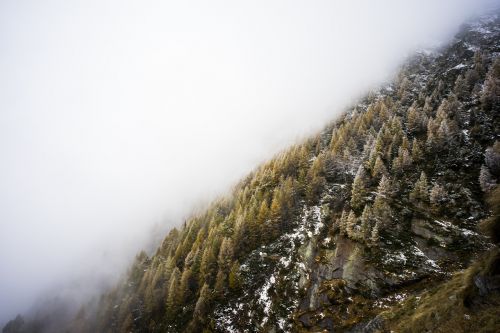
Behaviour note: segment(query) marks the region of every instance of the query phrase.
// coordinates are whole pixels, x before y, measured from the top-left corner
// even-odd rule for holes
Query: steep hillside
[[[490,217],[489,231],[499,228],[485,201],[485,195],[498,196],[497,183],[500,179],[500,40],[500,21],[497,16],[489,16],[465,27],[447,47],[439,51],[417,53],[403,68],[395,81],[370,94],[315,137],[293,147],[261,166],[235,187],[231,194],[213,203],[207,211],[188,220],[182,228],[171,231],[153,256],[139,254],[127,277],[112,291],[102,296],[96,309],[84,306],[68,330],[77,332],[316,332],[439,331],[443,332],[500,331],[500,319],[493,315],[500,312],[498,253],[494,243],[499,240],[480,234],[476,226]],[[4,332],[23,332],[27,325],[19,322],[18,327]]]

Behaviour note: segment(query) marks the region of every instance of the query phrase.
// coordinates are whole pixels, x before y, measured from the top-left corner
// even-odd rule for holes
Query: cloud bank
[[[497,1],[458,0],[380,1],[160,1],[11,1],[0,3],[0,323],[27,309],[44,291],[64,285],[76,294],[95,292],[95,284],[68,284],[82,276],[91,277],[85,281],[110,281],[127,266],[135,252],[147,245],[152,236],[162,237],[165,229],[180,224],[193,207],[223,192],[258,164],[295,140],[316,130],[340,113],[347,104],[370,88],[391,77],[403,60],[417,48],[433,46],[450,38],[464,20],[495,5]]]

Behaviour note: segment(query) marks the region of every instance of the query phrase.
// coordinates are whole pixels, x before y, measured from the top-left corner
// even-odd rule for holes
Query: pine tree
[[[343,235],[347,235],[347,219],[348,215],[346,211],[344,210],[341,215],[341,216],[338,221],[338,224],[340,232]]]
[[[234,253],[234,247],[231,238],[227,237],[223,239],[219,252],[218,259],[218,264],[219,270],[221,270],[225,272],[228,272],[230,268],[233,259]]]
[[[428,151],[432,152],[436,150],[437,147],[439,142],[437,133],[440,125],[440,123],[437,119],[430,118],[427,123],[427,137],[426,144]]]
[[[258,239],[262,239],[263,242],[266,243],[271,240],[269,236],[269,228],[271,223],[270,223],[269,219],[270,213],[269,208],[267,202],[267,198],[264,198],[261,203],[258,214],[257,215],[257,229],[259,229],[254,232],[258,235]]]
[[[429,116],[432,114],[433,108],[432,104],[432,100],[431,96],[429,96],[425,98],[425,102],[424,105],[423,110],[422,110],[425,115]]]
[[[465,79],[469,87],[473,87],[478,81],[480,78],[478,71],[474,68],[468,69],[465,75]]]
[[[372,230],[370,240],[372,244],[373,245],[374,245],[378,244],[380,240],[379,235],[379,233],[380,225],[378,221],[375,224],[375,225]]]
[[[204,250],[203,253],[200,265],[200,282],[199,280],[200,285],[205,282],[209,283],[209,284],[213,282],[214,277],[215,273],[217,260],[213,248],[209,245],[207,245]]]
[[[364,208],[363,212],[361,216],[361,238],[366,241],[370,239],[372,226],[373,213],[370,205],[368,203]]]
[[[454,91],[458,98],[462,100],[468,97],[469,96],[470,88],[467,82],[461,73],[457,78],[455,82]]]
[[[439,80],[437,87],[436,87],[431,95],[432,102],[433,101],[438,101],[443,94],[445,89],[445,82],[444,84],[443,80]]]
[[[389,178],[384,175],[379,182],[379,184],[377,190],[377,195],[381,196],[387,200],[391,197],[394,191],[393,190],[393,186]]]
[[[201,289],[200,294],[196,303],[194,310],[193,318],[199,320],[203,325],[206,321],[206,316],[208,313],[209,307],[212,297],[212,292],[209,287],[208,284],[205,283]]]
[[[484,192],[488,192],[495,188],[497,184],[496,180],[494,179],[489,170],[487,166],[483,165],[482,166],[480,172],[479,181],[481,188]]]
[[[414,138],[412,144],[411,155],[412,159],[414,162],[418,162],[422,161],[423,157],[423,152],[421,146],[416,138]]]
[[[410,193],[409,197],[413,204],[420,206],[423,204],[427,203],[429,201],[429,197],[427,179],[426,174],[422,171],[419,179],[415,184],[413,189]]]
[[[347,218],[346,225],[346,232],[348,237],[353,239],[357,238],[355,237],[357,222],[357,218],[354,212],[351,210]]]
[[[260,226],[258,220],[258,202],[256,196],[252,196],[250,202],[246,205],[248,208],[245,212],[244,216],[245,232],[240,236],[245,239],[245,243],[249,249],[254,249],[260,241]]]
[[[480,76],[483,76],[485,72],[484,67],[484,58],[482,52],[479,50],[477,50],[474,55],[474,68]]]
[[[409,167],[412,163],[413,162],[410,154],[408,150],[402,147],[399,147],[398,151],[398,155],[393,161],[392,168],[394,172],[401,172],[405,169]]]
[[[408,138],[405,134],[402,137],[401,148],[407,151],[410,149],[410,146]]]
[[[481,105],[484,110],[488,111],[494,109],[498,110],[500,106],[500,58],[497,58],[491,67],[486,78],[484,82],[484,86],[483,90],[481,94]]]
[[[178,297],[179,301],[184,305],[191,295],[190,281],[191,277],[191,272],[189,268],[185,268],[181,275],[181,277],[179,285],[179,293]]]
[[[324,159],[323,154],[319,154],[312,164],[308,172],[307,178],[309,183],[306,189],[306,194],[308,201],[312,203],[316,202],[319,198],[323,190],[326,183],[326,180],[324,176]]]
[[[277,237],[279,233],[279,229],[283,218],[283,213],[284,209],[283,202],[283,195],[281,187],[277,187],[274,191],[273,197],[270,208],[270,213],[271,221],[269,232],[269,236],[272,240]]]
[[[360,210],[363,206],[365,201],[366,189],[366,173],[362,165],[359,167],[353,182],[351,196],[351,204],[352,208],[356,210]]]
[[[227,280],[227,276],[228,274],[222,270],[219,270],[217,274],[214,289],[215,296],[220,299],[222,297],[223,297],[227,289],[228,285]]]
[[[166,317],[170,320],[174,320],[179,308],[182,304],[180,297],[179,285],[180,281],[181,273],[178,267],[175,267],[171,275],[169,283],[168,293],[166,301]]]
[[[440,212],[442,209],[442,205],[447,201],[448,197],[448,195],[446,191],[443,187],[438,184],[435,184],[432,188],[430,192],[429,199],[432,206],[435,212]]]
[[[409,132],[409,133],[416,134],[422,133],[425,129],[426,122],[426,118],[424,113],[414,105],[413,105],[408,109],[407,116],[407,128]]]
[[[234,261],[232,265],[230,270],[228,279],[229,281],[229,288],[234,291],[238,291],[241,287],[240,266],[238,261]]]
[[[267,202],[267,200],[262,200],[257,217],[258,222],[261,226],[265,224],[267,219],[269,218],[269,208]]]
[[[388,203],[386,198],[383,196],[378,194],[375,199],[373,205],[373,215],[374,217],[381,225],[386,226],[390,225],[392,221],[391,222],[392,216],[392,211]]]
[[[437,147],[440,148],[448,148],[451,143],[453,143],[454,139],[454,135],[456,134],[454,130],[455,126],[454,123],[447,118],[444,118],[440,123],[436,134],[437,142]]]
[[[387,174],[387,170],[384,163],[380,157],[381,156],[377,156],[372,171],[372,177],[377,178],[381,177]]]
[[[398,96],[400,100],[401,100],[403,104],[408,100],[411,95],[408,94],[410,94],[411,82],[407,77],[404,77],[399,86],[398,92]]]

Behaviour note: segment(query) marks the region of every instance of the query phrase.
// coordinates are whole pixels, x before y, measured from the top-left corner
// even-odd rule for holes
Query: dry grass
[[[479,274],[488,274],[488,270],[492,268],[491,264],[498,255],[498,251],[493,251],[487,257],[463,272],[456,273],[449,281],[441,284],[420,295],[420,297],[413,296],[389,311],[385,311],[383,315],[387,320],[388,329],[395,332],[444,332],[470,332],[495,333],[500,332],[500,294],[496,293],[480,298],[473,283],[473,277]],[[469,301],[474,298],[474,302]]]

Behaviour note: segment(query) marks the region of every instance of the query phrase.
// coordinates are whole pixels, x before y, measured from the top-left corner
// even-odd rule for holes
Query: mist
[[[350,103],[373,87],[391,79],[402,62],[417,49],[435,47],[449,40],[464,21],[494,6],[498,1],[459,0],[379,1],[171,1],[7,1],[0,4],[0,324],[31,307],[40,296],[57,290],[71,299],[83,299],[99,292],[101,287],[113,283],[127,267],[139,249],[150,249],[170,228],[180,225],[193,209],[228,191],[238,180],[281,149],[315,131],[340,114]]]

